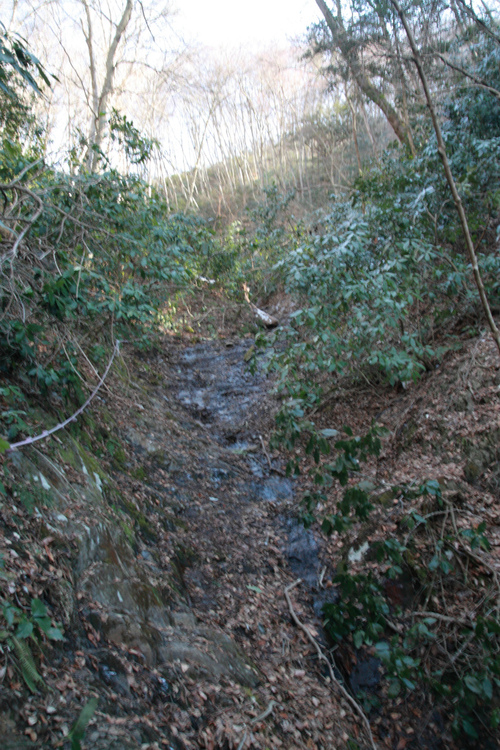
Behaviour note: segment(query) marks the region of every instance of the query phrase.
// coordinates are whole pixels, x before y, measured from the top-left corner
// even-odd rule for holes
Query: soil
[[[57,503],[27,508],[8,490],[1,507],[2,594],[28,614],[30,598],[40,597],[65,633],[63,645],[42,640],[31,649],[44,685],[33,694],[26,688],[14,658],[4,649],[1,668],[0,729],[5,748],[69,748],[78,716],[94,695],[99,699],[81,741],[81,748],[263,749],[272,748],[322,750],[371,747],[360,713],[338,685],[346,687],[368,714],[377,748],[460,748],[449,732],[448,720],[425,694],[388,699],[380,663],[370,650],[336,649],[334,681],[318,654],[313,638],[326,655],[333,646],[323,628],[322,604],[338,597],[331,580],[347,546],[335,534],[326,539],[317,524],[307,531],[297,519],[297,505],[310,480],[306,471],[294,481],[285,473],[288,455],[270,450],[269,443],[279,402],[261,365],[253,376],[246,365],[253,338],[240,338],[227,322],[222,337],[166,336],[145,353],[127,349],[83,426],[72,428],[71,438],[99,463],[93,473],[89,461],[69,461],[67,443],[55,439],[25,454],[31,467],[52,464],[61,469]],[[388,429],[381,456],[365,465],[364,474],[381,498],[388,486],[434,479],[461,505],[457,523],[465,530],[485,520],[491,548],[486,559],[492,571],[500,571],[499,459],[500,365],[488,336],[468,340],[437,369],[403,391],[353,381],[340,384],[315,418],[321,427],[339,428],[346,423],[360,435],[376,420]],[[369,526],[355,527],[347,545],[354,551],[386,534],[397,534],[411,502],[400,495],[380,500]],[[400,580],[388,583],[394,599],[409,613],[419,598],[418,585]],[[10,456],[3,469],[22,486],[29,470]],[[325,502],[325,513],[340,497],[334,487]],[[452,617],[455,611],[444,595],[441,604]],[[474,603],[464,597],[458,606],[461,613]],[[301,582],[289,591],[293,612],[284,593],[299,578]],[[414,509],[429,513],[422,497]],[[312,640],[298,625],[293,615],[309,630]]]

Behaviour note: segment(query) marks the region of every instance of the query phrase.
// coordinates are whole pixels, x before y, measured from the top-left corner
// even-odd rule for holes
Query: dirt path
[[[93,695],[99,699],[81,745],[92,750],[191,750],[310,749],[370,747],[360,716],[331,679],[315,648],[291,614],[284,592],[300,577],[303,582],[291,591],[294,614],[326,648],[321,625],[321,605],[335,595],[330,581],[344,543],[332,536],[328,541],[299,525],[294,517],[301,486],[285,477],[283,459],[270,453],[268,443],[277,403],[263,371],[251,376],[244,361],[251,341],[237,338],[189,344],[169,336],[152,353],[128,353],[116,366],[111,380],[84,424],[8,459],[9,496],[0,506],[0,554],[4,560],[2,597],[30,615],[33,599],[40,599],[64,631],[65,641],[51,648],[31,646],[44,688],[30,694],[10,651],[0,670],[0,736],[9,738],[4,750],[58,747],[69,750],[69,730]],[[418,477],[437,478],[459,508],[462,528],[472,528],[487,517],[491,565],[497,565],[500,542],[496,497],[498,493],[498,376],[486,338],[464,351],[402,395],[387,389],[354,389],[351,383],[318,415],[324,428],[348,423],[361,435],[373,418],[382,419],[391,434],[371,475],[402,482]],[[379,705],[370,714],[379,747],[454,747],[429,696],[419,693],[413,706],[404,696],[391,702],[379,681],[379,665],[371,653],[354,652],[348,645],[334,654],[353,690],[378,691]],[[410,501],[377,505],[369,531],[371,541],[398,530],[398,520],[411,510]],[[463,377],[471,386],[461,401]],[[357,529],[352,530],[352,543],[357,550]],[[448,607],[457,606],[451,594]]]
[[[248,341],[210,342],[186,348],[178,346],[156,356],[154,371],[163,375],[156,391],[156,426],[149,422],[149,448],[148,481],[176,506],[176,527],[163,536],[162,544],[173,552],[187,603],[197,622],[232,639],[255,667],[257,678],[250,686],[223,678],[218,685],[199,672],[190,678],[190,668],[185,669],[189,693],[206,697],[196,731],[181,732],[185,747],[343,748],[349,737],[360,740],[359,718],[351,719],[352,710],[341,702],[318,665],[314,649],[292,622],[283,591],[299,574],[305,584],[296,592],[297,612],[321,641],[320,622],[311,605],[315,602],[318,615],[324,594],[316,590],[321,567],[317,540],[292,519],[294,484],[284,476],[283,465],[271,457],[266,446],[276,404],[269,393],[269,384],[261,373],[251,376],[244,362]],[[165,416],[172,430],[158,429]]]
[[[212,341],[190,346],[168,339],[153,353],[124,358],[86,427],[13,457],[8,469],[18,495],[35,504],[25,508],[16,496],[0,507],[1,547],[10,596],[29,613],[31,599],[41,597],[64,630],[65,641],[47,652],[33,651],[45,688],[30,695],[15,664],[6,663],[0,700],[0,736],[8,738],[5,750],[54,747],[69,748],[69,730],[94,695],[99,701],[89,721],[81,747],[96,750],[143,750],[147,748],[243,750],[273,748],[323,750],[346,747],[351,738],[364,748],[363,732],[348,703],[343,701],[318,662],[316,651],[293,621],[283,592],[299,575],[305,581],[292,592],[295,612],[321,640],[320,622],[311,605],[322,605],[316,589],[320,567],[319,542],[292,519],[294,488],[279,461],[271,456],[266,445],[276,406],[264,374],[250,375],[244,362],[249,340]]]
[[[1,597],[29,615],[34,598],[41,600],[64,631],[65,642],[31,647],[44,687],[30,694],[12,652],[4,649],[4,662],[0,666],[0,737],[6,737],[5,750],[57,747],[70,750],[69,730],[93,695],[99,699],[81,745],[92,750],[143,750],[204,748],[211,750],[368,748],[369,744],[359,715],[329,679],[315,649],[292,618],[284,592],[299,576],[304,581],[291,592],[294,612],[321,643],[321,605],[335,594],[330,580],[344,545],[333,535],[328,541],[303,528],[293,519],[301,487],[285,477],[282,460],[269,452],[268,441],[277,404],[263,372],[251,376],[244,361],[251,341],[235,338],[191,344],[168,336],[152,352],[127,352],[84,420],[55,438],[8,457],[1,477],[7,489],[0,508]],[[438,477],[448,499],[458,505],[460,529],[475,528],[485,518],[491,547],[490,565],[498,566],[500,539],[498,512],[498,365],[488,338],[472,341],[423,380],[399,394],[388,388],[359,388],[348,382],[317,416],[323,428],[348,424],[361,435],[375,418],[387,427],[390,435],[370,476],[381,483]],[[381,686],[379,706],[370,713],[379,747],[455,747],[430,696],[419,693],[417,705],[400,696],[391,702]],[[345,646],[334,654],[353,690],[378,688],[378,662]],[[378,504],[369,531],[371,542],[398,531],[398,523],[413,507],[410,500]],[[464,589],[465,599],[448,598],[445,612],[474,606],[472,590]],[[351,542],[357,550],[359,540],[354,527]]]

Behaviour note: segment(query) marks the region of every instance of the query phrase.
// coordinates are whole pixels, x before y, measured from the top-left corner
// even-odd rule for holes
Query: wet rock
[[[277,476],[265,477],[261,469],[259,473],[262,477],[262,481],[246,482],[241,490],[243,495],[247,497],[249,501],[258,502],[270,502],[279,503],[291,499],[293,492],[293,485],[291,480]]]
[[[109,641],[119,647],[127,649],[133,649],[141,654],[144,661],[149,667],[154,667],[157,662],[157,648],[161,643],[162,635],[160,631],[146,622],[134,621],[130,616],[111,613],[99,621],[99,629]]]
[[[153,683],[154,697],[159,700],[163,701],[171,697],[171,690],[170,685],[164,677],[153,675],[152,676]]]
[[[172,622],[175,627],[180,628],[186,630],[193,630],[196,626],[196,619],[191,611],[183,611],[181,612],[172,612],[171,615]]]
[[[29,446],[22,451],[13,451],[10,455],[15,473],[20,480],[27,480],[30,484],[31,493],[34,507],[47,505],[47,496],[51,502],[60,508],[53,513],[54,520],[68,504],[68,497],[80,500],[85,503],[102,503],[102,494],[103,486],[108,483],[108,478],[101,468],[98,462],[86,452],[84,448],[69,436],[65,436],[66,444],[60,451],[62,458],[80,473],[81,481],[77,486],[67,479],[63,462],[59,463],[54,459],[42,453],[35,447]],[[64,517],[63,523],[67,523],[68,518]]]
[[[51,603],[58,608],[62,615],[62,620],[65,626],[68,627],[72,619],[75,609],[75,594],[73,584],[69,581],[65,579],[57,579],[50,585],[49,595]]]
[[[473,444],[468,442],[464,447],[464,452],[467,459],[464,469],[464,477],[469,483],[474,484],[480,480],[487,472],[488,476],[484,478],[486,486],[494,492],[498,491],[499,483],[498,479],[500,475],[500,428],[486,433],[478,440]]]
[[[306,529],[301,523],[294,519],[290,519],[287,523],[288,538],[287,555],[290,566],[295,575],[303,580],[309,588],[314,588],[317,584],[320,566],[318,551],[318,544],[311,529]]]
[[[352,690],[355,694],[361,691],[374,688],[379,685],[381,678],[381,661],[375,657],[363,655],[360,651],[357,654],[357,661],[350,675],[350,685]]]
[[[149,456],[160,455],[163,453],[163,444],[153,433],[145,434],[141,430],[130,427],[128,430],[127,435],[128,439],[132,445]]]
[[[178,370],[182,378],[182,385],[176,393],[177,400],[198,420],[205,424],[216,425],[216,429],[211,434],[220,442],[235,442],[244,428],[243,415],[249,415],[260,403],[262,396],[262,384],[264,379],[261,374],[252,375],[248,370],[244,361],[247,345],[244,341],[234,343],[233,347],[217,347],[210,343],[203,343],[185,350],[180,357],[183,367]]]
[[[176,628],[158,649],[158,655],[159,663],[177,666],[191,677],[200,677],[212,680],[218,681],[224,678],[238,683],[246,687],[256,687],[260,681],[257,670],[235,643],[228,635],[203,627],[198,627],[187,632]]]
[[[93,600],[100,603],[106,610],[122,613],[134,618],[140,622],[144,621],[159,627],[171,624],[170,622],[165,604],[156,588],[144,580],[140,580],[135,577],[128,577],[127,573],[114,564],[101,563],[95,565],[82,576],[79,585],[80,590],[88,593]]]
[[[483,468],[482,463],[479,463],[473,460],[469,459],[466,463],[464,469],[464,474],[466,481],[471,484],[475,484],[483,472]]]
[[[130,697],[131,693],[127,677],[127,673],[121,661],[115,656],[107,651],[101,650],[96,655],[99,662],[98,672],[101,680],[104,684],[113,689],[113,691],[125,697]]]

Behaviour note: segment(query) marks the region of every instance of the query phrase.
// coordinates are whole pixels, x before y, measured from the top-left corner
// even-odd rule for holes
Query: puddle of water
[[[220,442],[225,442],[230,433],[235,437],[244,430],[245,419],[259,402],[265,393],[265,376],[250,374],[244,360],[244,355],[248,348],[248,341],[237,342],[230,348],[219,349],[211,342],[203,343],[185,350],[180,355],[180,360],[183,366],[177,370],[182,380],[181,386],[176,395],[181,404],[187,408],[196,418],[211,424],[214,437]]]
[[[250,500],[254,501],[279,503],[291,498],[293,494],[292,480],[272,476],[265,478],[262,471],[262,468],[257,465],[256,470],[257,476],[262,475],[264,478],[260,481],[247,482],[243,488],[243,493]]]
[[[264,479],[264,471],[261,463],[257,460],[248,458],[247,463],[252,473],[260,479]]]
[[[290,499],[293,493],[292,486],[292,482],[290,479],[282,478],[275,475],[264,480],[261,486],[261,496],[263,500],[270,502],[278,502]]]

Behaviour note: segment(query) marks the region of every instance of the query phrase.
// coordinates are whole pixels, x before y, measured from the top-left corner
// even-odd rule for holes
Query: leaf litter
[[[296,579],[290,567],[287,519],[295,515],[297,499],[307,484],[307,476],[264,493],[269,479],[282,479],[286,457],[266,449],[277,404],[265,375],[250,376],[244,363],[251,341],[230,336],[224,341],[190,341],[170,336],[146,354],[124,354],[129,376],[125,381],[114,375],[106,395],[93,407],[91,428],[84,428],[92,451],[113,481],[104,503],[63,492],[65,507],[28,510],[14,493],[3,500],[1,508],[2,597],[27,612],[32,598],[41,599],[66,636],[63,646],[45,641],[32,648],[45,686],[33,695],[26,690],[12,656],[2,650],[0,733],[34,747],[70,747],[72,730],[82,713],[88,725],[81,739],[82,748],[238,748],[326,749],[370,746],[361,719],[333,684],[312,643],[294,622],[283,593]],[[455,522],[464,530],[485,520],[491,548],[484,563],[499,571],[498,454],[473,477],[474,447],[499,427],[500,374],[489,340],[484,337],[477,342],[465,342],[462,352],[450,355],[441,368],[402,393],[347,382],[316,418],[325,430],[348,423],[360,435],[375,417],[391,431],[380,458],[366,467],[367,476],[382,484],[412,481],[415,477],[438,478],[461,506]],[[170,623],[181,623],[186,640],[178,658],[162,663],[146,651],[147,637],[132,642],[108,626],[111,614],[78,580],[79,525],[94,530],[105,524],[125,528],[133,551],[137,587],[147,581],[159,594]],[[454,747],[425,695],[413,703],[384,696],[385,705],[369,717],[379,747]],[[330,581],[341,551],[336,535],[324,541],[316,528],[322,576],[314,589],[300,585],[293,593],[293,611],[326,652],[331,646],[323,631],[319,595],[333,594]],[[232,678],[227,664],[219,671],[201,656],[214,654],[214,632],[229,638],[246,660],[253,679]],[[388,507],[380,506],[367,538],[371,541],[397,531],[399,520],[408,510],[398,498]],[[57,440],[40,448],[42,454],[62,462],[71,485],[86,484],[79,466],[65,464]],[[339,678],[347,685],[361,655],[344,648],[334,653]],[[448,617],[462,617],[474,603],[466,592],[463,599],[446,600]],[[110,434],[109,413],[114,414],[110,432],[123,453],[103,449]],[[160,624],[154,632],[169,635],[169,625]],[[189,632],[196,632],[196,649],[189,641]],[[405,596],[395,583],[393,598]]]

